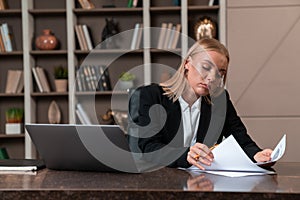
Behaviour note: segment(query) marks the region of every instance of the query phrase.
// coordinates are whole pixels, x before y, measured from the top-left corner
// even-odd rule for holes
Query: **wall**
[[[279,141],[283,134],[287,134],[287,147],[285,156],[280,160],[291,162],[295,161],[300,162],[300,155],[297,151],[298,143],[300,140],[300,82],[299,78],[300,74],[300,64],[299,60],[300,54],[300,0],[295,0],[227,0],[227,45],[231,55],[231,59],[229,69],[227,86],[238,112],[245,123],[251,136],[262,147],[273,147]]]

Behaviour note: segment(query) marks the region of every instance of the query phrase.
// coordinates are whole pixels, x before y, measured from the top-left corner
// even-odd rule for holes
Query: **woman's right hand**
[[[209,148],[204,144],[200,143],[196,143],[196,144],[190,147],[190,151],[188,152],[187,161],[191,164],[197,167],[202,170],[205,170],[205,168],[202,164],[210,166],[214,158],[213,154]]]

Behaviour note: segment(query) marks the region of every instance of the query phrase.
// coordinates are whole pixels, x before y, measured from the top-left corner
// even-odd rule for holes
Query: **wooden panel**
[[[298,103],[300,100],[300,93],[298,87],[299,84],[297,79],[299,71],[298,57],[297,52],[300,52],[300,47],[297,42],[300,31],[300,19],[299,21],[300,6],[292,7],[249,8],[237,9],[228,9],[228,46],[231,56],[231,61],[230,65],[227,85],[234,101],[241,115],[246,116],[268,116],[277,115],[281,116],[300,115],[300,110]]]
[[[248,132],[261,148],[274,148],[284,134],[287,134],[287,146],[286,151],[284,157],[279,161],[292,162],[300,162],[300,155],[297,150],[299,145],[300,138],[299,134],[300,126],[300,118],[244,118],[243,120],[248,129]]]

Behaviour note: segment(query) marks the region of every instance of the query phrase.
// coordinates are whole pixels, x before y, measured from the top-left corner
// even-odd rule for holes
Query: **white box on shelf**
[[[6,134],[19,134],[23,133],[23,123],[6,123]]]

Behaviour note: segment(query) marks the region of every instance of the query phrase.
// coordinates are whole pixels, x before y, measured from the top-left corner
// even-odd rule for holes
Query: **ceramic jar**
[[[36,48],[40,50],[52,50],[56,49],[58,45],[58,41],[56,37],[53,34],[50,29],[45,29],[41,32],[43,32],[43,34],[37,37],[35,41]]]

